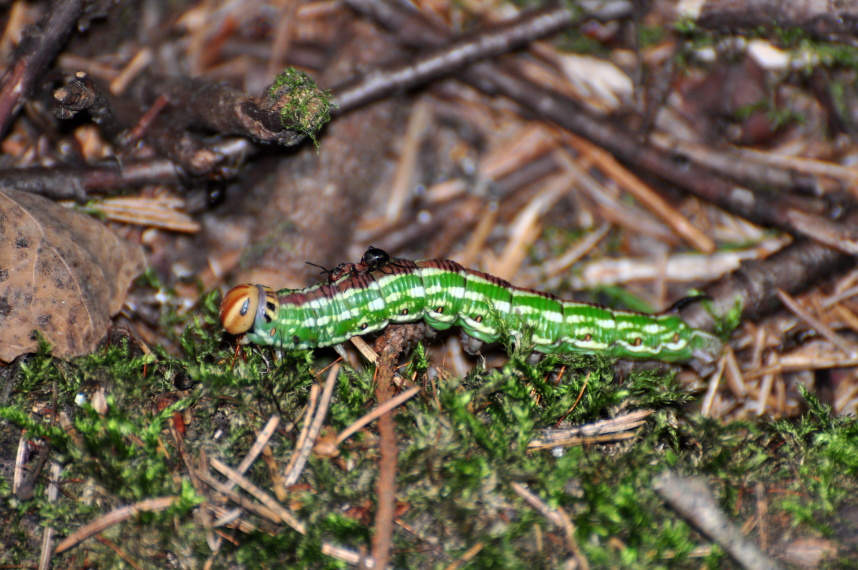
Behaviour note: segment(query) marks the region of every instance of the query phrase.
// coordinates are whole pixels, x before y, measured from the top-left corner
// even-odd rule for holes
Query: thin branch
[[[740,529],[730,521],[717,504],[711,489],[701,478],[681,477],[668,470],[655,478],[653,483],[656,493],[675,510],[704,534],[722,547],[743,568],[754,570],[775,570],[781,568],[779,564],[764,554],[756,545],[743,535]]]
[[[283,146],[294,146],[306,136],[295,130],[295,125],[283,125],[278,108],[264,108],[248,95],[225,84],[200,79],[186,80],[151,78],[143,79],[150,82],[146,85],[147,99],[153,100],[163,94],[171,103],[171,114],[178,124],[191,124],[210,129],[218,134],[229,134],[245,136],[254,141],[276,143]],[[262,101],[268,101],[267,95]]]
[[[26,30],[16,52],[14,59],[0,80],[0,138],[5,134],[15,116],[48,66],[59,51],[83,11],[85,0],[55,0],[37,27]]]
[[[552,35],[575,24],[578,18],[575,12],[564,4],[523,15],[514,21],[490,28],[482,29],[477,33],[455,40],[436,52],[424,54],[407,65],[394,69],[376,71],[356,83],[333,90],[337,103],[336,114],[346,113],[375,100],[428,82],[474,62],[499,56],[539,39]],[[350,5],[359,10],[368,3],[363,0],[350,0]]]
[[[143,186],[150,184],[181,185],[184,181],[180,167],[172,160],[157,158],[147,160],[120,162],[107,165],[87,166],[76,168],[65,166],[0,170],[0,186],[11,187],[21,191],[35,193],[57,200],[70,200],[85,201],[90,199],[88,192],[102,192],[113,193],[123,188]],[[245,138],[227,138],[207,147],[218,159],[210,165],[212,169],[206,173],[215,178],[233,178],[246,157],[253,151],[253,145]]]
[[[80,528],[60,543],[55,550],[53,554],[59,554],[114,525],[129,519],[142,512],[156,512],[165,510],[179,500],[179,496],[169,496],[146,500],[114,510],[92,522]]]
[[[844,271],[855,265],[856,258],[808,240],[800,240],[763,260],[752,260],[743,262],[740,268],[703,291],[711,298],[711,303],[692,303],[682,308],[681,317],[692,326],[712,330],[715,325],[715,318],[731,314],[739,308],[742,319],[753,320],[776,309],[781,305],[776,293],[779,288],[790,294],[796,294],[818,284],[825,276],[835,270]],[[849,219],[858,224],[858,217],[852,215]]]
[[[742,29],[753,30],[756,34],[761,29],[770,29],[776,26],[775,31],[797,28],[822,40],[836,40],[848,42],[854,45],[858,44],[858,5],[853,2],[785,2],[781,0],[709,0],[699,5],[699,12],[685,15],[696,16],[695,25],[714,30],[731,30]]]

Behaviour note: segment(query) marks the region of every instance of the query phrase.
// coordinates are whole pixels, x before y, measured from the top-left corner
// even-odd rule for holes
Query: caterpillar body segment
[[[227,332],[244,336],[244,342],[290,349],[306,349],[338,344],[354,336],[381,330],[391,323],[423,321],[439,331],[458,325],[466,334],[485,342],[499,341],[502,328],[518,339],[525,329],[530,330],[535,351],[546,353],[582,352],[599,353],[618,358],[683,362],[694,358],[710,363],[720,353],[721,341],[711,334],[690,327],[675,314],[650,315],[625,311],[613,311],[601,306],[562,300],[548,293],[517,287],[498,277],[468,269],[451,260],[432,260],[414,261],[396,258],[358,272],[350,272],[330,283],[321,283],[305,289],[273,291],[261,285],[239,285],[227,293],[221,305],[221,319]]]

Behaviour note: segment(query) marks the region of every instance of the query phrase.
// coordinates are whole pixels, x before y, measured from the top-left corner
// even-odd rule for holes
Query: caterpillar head
[[[229,333],[235,335],[242,335],[253,329],[255,324],[268,323],[272,322],[276,316],[279,308],[279,301],[274,290],[263,285],[243,284],[231,289],[223,298],[220,309],[220,319],[225,330]]]

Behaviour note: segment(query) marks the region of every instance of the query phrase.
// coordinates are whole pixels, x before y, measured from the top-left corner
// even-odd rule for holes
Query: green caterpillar
[[[498,277],[468,269],[451,260],[421,260],[391,259],[381,250],[371,247],[361,264],[347,264],[348,269],[331,273],[333,279],[304,289],[285,289],[277,291],[262,285],[243,284],[230,289],[221,302],[220,317],[226,332],[243,336],[242,342],[294,350],[339,344],[354,336],[381,330],[391,323],[404,323],[422,320],[438,331],[459,325],[468,335],[485,342],[499,341],[501,324],[517,340],[525,328],[531,331],[535,351],[546,353],[584,352],[599,353],[618,358],[683,362],[694,359],[707,363],[715,361],[723,344],[716,336],[689,326],[675,314],[644,314],[626,311],[613,311],[601,306],[562,300],[548,293],[517,287]]]

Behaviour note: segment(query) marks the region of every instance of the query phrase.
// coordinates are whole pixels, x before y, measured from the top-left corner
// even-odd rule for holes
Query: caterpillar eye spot
[[[270,311],[275,311],[276,307],[274,303],[270,301],[269,300],[266,304],[266,308]]]
[[[401,315],[406,316],[404,315],[408,315],[409,311],[408,309],[404,309],[401,311]]]
[[[638,337],[634,340],[633,345],[636,346],[641,346],[642,342],[643,342],[641,338],[639,337]]]
[[[474,317],[475,322],[480,323],[482,322],[483,318],[481,315],[478,315]]]
[[[364,330],[368,327],[368,323],[363,323],[360,325],[360,329],[362,330]]]
[[[270,324],[272,321],[273,320],[271,314],[267,312],[265,313],[264,314],[264,318],[266,322]]]
[[[437,307],[435,312],[439,313],[443,313],[444,306],[440,306],[438,307]]]
[[[250,305],[250,300],[248,297],[241,306],[239,313],[241,316],[245,316],[247,313],[249,309]]]
[[[588,333],[588,334],[585,335],[584,340],[586,342],[590,342],[592,338],[592,335]]]
[[[293,335],[292,338],[292,340],[293,344],[297,345],[300,344],[300,339],[297,335]]]

